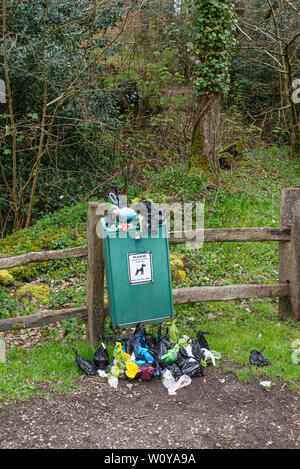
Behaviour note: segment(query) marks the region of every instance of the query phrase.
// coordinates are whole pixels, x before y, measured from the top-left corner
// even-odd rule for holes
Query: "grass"
[[[68,393],[77,390],[81,387],[74,381],[81,376],[85,376],[85,373],[79,369],[75,360],[75,351],[80,355],[87,359],[92,360],[94,354],[98,346],[92,346],[86,342],[83,332],[83,321],[72,319],[63,321],[61,328],[66,338],[62,340],[58,331],[54,329],[47,332],[48,338],[43,344],[31,348],[13,347],[7,352],[7,358],[6,363],[0,363],[0,402],[9,402],[28,399],[32,397],[49,397],[52,392]],[[112,360],[113,344],[107,344],[110,360]]]
[[[237,365],[225,368],[234,372],[244,380],[249,381],[253,378],[267,377],[273,380],[284,380],[295,390],[299,390],[300,368],[293,360],[293,344],[300,336],[300,330],[299,325],[281,320],[276,316],[276,301],[272,300],[248,301],[232,302],[198,305],[198,312],[192,307],[176,308],[176,314],[179,322],[187,328],[186,333],[190,332],[189,322],[194,318],[196,328],[209,332],[207,339],[211,349],[221,352],[223,363],[231,362]],[[249,364],[250,350],[260,350],[265,347],[264,353],[267,357],[271,365],[267,367],[259,368]]]
[[[299,187],[298,165],[290,159],[285,148],[270,147],[266,149],[254,148],[237,161],[230,171],[223,171],[218,185],[212,185],[202,174],[188,174],[184,163],[168,164],[160,171],[144,170],[142,179],[131,186],[128,194],[129,200],[141,195],[150,198],[155,202],[174,202],[205,201],[205,227],[270,226],[279,226],[281,190],[286,187]],[[280,319],[277,314],[277,299],[194,304],[175,307],[175,314],[180,332],[192,335],[191,322],[195,322],[196,327],[209,332],[208,341],[210,348],[221,353],[222,359],[217,363],[227,371],[236,373],[242,381],[269,378],[272,382],[283,381],[294,390],[299,392],[300,368],[292,359],[294,341],[300,338],[300,325]],[[84,341],[82,322],[75,320],[63,321],[63,338],[53,329],[47,340],[40,345],[27,349],[12,347],[7,352],[7,363],[0,365],[0,401],[48,395],[51,390],[68,392],[79,388],[75,378],[85,375],[77,367],[72,347],[76,347],[81,355],[91,359],[94,349]],[[187,251],[184,246],[171,246],[171,250],[187,255],[189,262],[189,284],[182,285],[174,283],[173,287],[204,285],[220,285],[250,283],[278,283],[278,243],[211,243],[196,251]],[[48,307],[59,308],[65,303],[80,304],[85,303],[86,287],[86,260],[76,259],[39,264],[33,271],[17,272],[14,288],[0,287],[0,317],[9,317],[15,314],[32,314],[32,304],[27,307],[19,304],[14,294],[15,289],[32,280],[48,284],[51,291]],[[36,249],[56,249],[85,244],[87,204],[80,204],[45,217],[29,229],[13,234],[0,242],[0,247],[11,255]],[[263,348],[271,364],[263,369],[249,365],[250,350]]]
[[[13,348],[7,354],[7,363],[0,364],[0,371],[1,375],[0,386],[0,398],[5,401],[10,400],[24,400],[32,397],[47,396],[52,391],[65,392],[69,392],[74,389],[74,381],[79,375],[74,353],[70,345],[63,344],[58,342],[52,337],[44,344],[31,349]],[[76,343],[77,347],[84,353],[90,355],[90,347],[82,340]]]

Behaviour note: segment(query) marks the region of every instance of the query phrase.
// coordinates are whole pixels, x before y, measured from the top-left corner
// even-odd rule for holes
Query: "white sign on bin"
[[[152,257],[151,251],[150,252],[142,253],[128,254],[128,262],[129,280],[131,285],[141,284],[146,283],[153,282]]]

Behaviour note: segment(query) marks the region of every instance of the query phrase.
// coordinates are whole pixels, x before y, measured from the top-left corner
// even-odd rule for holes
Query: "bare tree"
[[[121,25],[114,29],[116,21],[111,21],[112,34],[110,38],[101,39],[101,32],[99,25],[103,16],[111,8],[117,8],[116,2],[112,0],[82,1],[76,15],[70,15],[62,24],[49,21],[50,12],[69,7],[68,3],[47,0],[38,6],[43,8],[40,37],[40,53],[36,63],[25,66],[21,63],[18,67],[12,58],[17,52],[22,31],[18,31],[13,27],[16,15],[26,2],[19,0],[2,0],[2,20],[3,68],[7,97],[7,115],[5,124],[1,130],[0,142],[2,146],[2,150],[11,156],[11,166],[5,165],[0,153],[0,174],[7,192],[9,207],[5,217],[1,213],[0,222],[5,225],[9,216],[13,218],[14,230],[30,226],[42,162],[51,148],[59,122],[60,111],[70,100],[78,98],[84,90],[93,84],[93,75],[109,50],[117,41],[125,27],[129,14],[137,4],[137,0],[125,1],[125,13]],[[39,112],[20,115],[20,111],[13,92],[11,72],[17,69],[26,79],[31,78],[40,84],[41,95],[39,96],[41,103]],[[69,49],[70,57],[75,47],[80,44],[80,54],[74,58],[74,63],[66,65],[66,74],[53,84],[53,77],[48,70],[55,68],[56,56],[53,57],[53,40],[61,41],[71,28],[76,39],[71,38],[66,45]],[[27,176],[24,180],[24,161],[21,165],[20,154],[27,154],[26,164]],[[4,143],[9,135],[12,144],[6,149]],[[103,28],[106,32],[110,27],[109,21]],[[29,146],[24,145],[24,134],[26,134],[26,143],[31,142]],[[94,45],[102,41],[101,48]]]
[[[299,106],[293,98],[293,84],[300,71],[300,26],[300,6],[298,0],[256,0],[243,2],[243,13],[238,16],[237,26],[240,33],[239,39],[236,49],[236,53],[247,60],[272,71],[277,75],[280,94],[280,107],[276,109],[266,109],[266,113],[277,111],[285,127],[294,156],[300,158],[300,125]]]

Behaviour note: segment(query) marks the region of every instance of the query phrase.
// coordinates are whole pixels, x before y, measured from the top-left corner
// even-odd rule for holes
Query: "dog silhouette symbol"
[[[143,277],[144,273],[144,267],[146,267],[145,263],[144,265],[143,263],[140,268],[137,268],[135,276],[137,276],[140,272]]]

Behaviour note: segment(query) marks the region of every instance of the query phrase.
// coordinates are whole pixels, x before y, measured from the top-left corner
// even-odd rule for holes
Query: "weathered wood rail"
[[[47,262],[53,260],[60,260],[70,258],[82,257],[87,256],[88,250],[88,246],[81,246],[83,247],[78,247],[66,249],[58,250],[36,252],[32,252],[17,256],[6,258],[0,258],[0,270],[13,268],[25,265],[30,263],[41,262]]]
[[[183,244],[188,241],[193,242],[193,234],[195,239],[199,237],[199,235],[203,235],[203,242],[207,243],[216,242],[243,242],[290,241],[291,237],[291,228],[251,228],[224,228],[206,229],[194,231],[172,232],[169,233],[169,244]],[[60,260],[69,258],[84,257],[88,256],[88,245],[66,249],[36,252],[32,252],[8,258],[0,258],[0,270],[13,268],[36,262],[46,262],[54,260]]]
[[[242,285],[208,286],[173,289],[173,297],[174,305],[189,303],[223,301],[230,301],[238,299],[263,298],[279,298],[278,313],[284,318],[291,317],[297,322],[300,318],[300,188],[282,190],[280,227],[219,228],[204,229],[196,231],[174,232],[169,233],[169,244],[181,244],[196,241],[201,234],[204,242],[279,242],[279,284],[269,285],[256,284],[252,285]],[[32,315],[0,320],[0,331],[40,326],[70,318],[83,318],[86,322],[87,338],[90,343],[95,344],[99,341],[99,333],[103,333],[104,321],[108,311],[108,305],[104,303],[104,264],[102,244],[96,233],[96,227],[99,220],[97,213],[98,202],[90,202],[88,209],[87,232],[88,245],[73,248],[52,251],[34,252],[8,258],[0,258],[0,270],[25,265],[32,262],[46,262],[56,260],[79,257],[88,257],[87,286],[87,302],[85,306],[74,308],[67,308],[60,310],[46,310]]]

